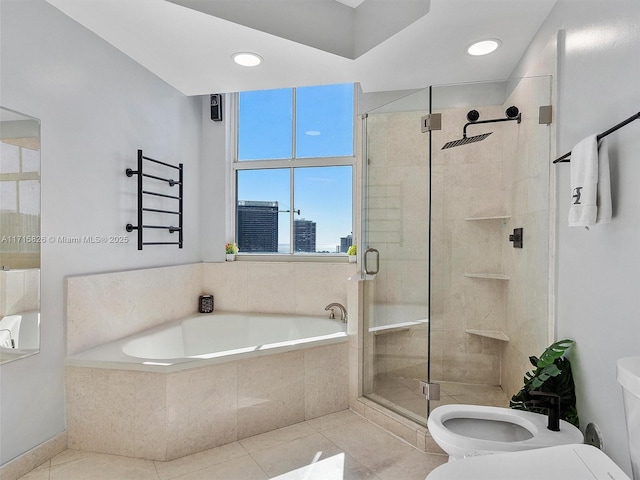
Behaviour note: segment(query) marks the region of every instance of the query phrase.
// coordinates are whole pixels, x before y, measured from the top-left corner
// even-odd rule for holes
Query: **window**
[[[235,188],[235,225],[236,239],[241,253],[268,254],[330,254],[343,253],[344,238],[351,238],[353,221],[354,113],[354,84],[334,85],[246,92],[238,94],[237,137],[236,153],[232,170]]]

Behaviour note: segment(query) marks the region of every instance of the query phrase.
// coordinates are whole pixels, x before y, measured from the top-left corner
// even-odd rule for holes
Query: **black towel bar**
[[[164,194],[159,193],[150,191],[147,191],[143,190],[143,194],[151,195],[156,196],[173,199],[180,200],[180,198],[179,196]]]
[[[180,167],[154,159],[144,156],[142,158],[149,161],[168,167],[173,168],[178,170],[181,168]]]
[[[129,178],[134,175],[138,175],[137,184],[138,188],[137,215],[138,221],[137,225],[127,224],[125,228],[129,233],[137,229],[138,237],[138,250],[142,250],[144,245],[178,245],[179,248],[183,248],[183,164],[174,165],[144,156],[142,150],[138,150],[137,166],[137,170],[133,170],[129,167],[124,171]],[[178,215],[178,226],[154,225],[148,225],[143,223],[143,216],[144,212],[151,212],[163,214]],[[149,174],[143,172],[143,160],[149,161],[162,166],[178,170],[179,180],[171,179]],[[170,234],[178,232],[179,237],[177,242],[164,242],[160,241],[148,242],[143,241],[143,229],[156,229],[167,230]],[[165,198],[178,201],[178,210],[170,210],[154,208],[148,208],[143,206],[143,196],[146,195]],[[162,181],[168,183],[170,187],[179,186],[178,196],[154,191],[143,190],[143,178],[149,178]]]
[[[614,126],[602,133],[597,135],[597,141],[598,141],[621,128],[625,126],[635,120],[640,119],[640,111],[625,120]],[[554,164],[559,163],[570,162],[571,151],[553,161]]]

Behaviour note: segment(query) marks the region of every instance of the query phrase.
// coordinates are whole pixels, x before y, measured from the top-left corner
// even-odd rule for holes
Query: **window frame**
[[[357,235],[355,231],[356,219],[356,194],[357,190],[356,159],[357,130],[356,126],[357,114],[357,84],[353,83],[352,156],[314,157],[296,158],[296,87],[291,87],[292,93],[292,158],[280,159],[238,160],[239,101],[241,96],[237,92],[229,95],[229,103],[231,110],[229,117],[230,129],[229,135],[230,143],[227,148],[229,169],[228,176],[229,206],[227,220],[228,241],[233,242],[237,241],[237,171],[246,170],[288,169],[290,181],[289,194],[289,205],[295,205],[294,193],[295,189],[294,180],[294,172],[296,168],[315,167],[350,166],[352,191],[351,234],[356,244]],[[289,233],[290,253],[247,253],[239,252],[235,260],[284,261],[301,261],[326,262],[348,261],[347,253],[297,253],[293,252],[294,234],[294,222],[295,218],[293,212],[289,214]]]

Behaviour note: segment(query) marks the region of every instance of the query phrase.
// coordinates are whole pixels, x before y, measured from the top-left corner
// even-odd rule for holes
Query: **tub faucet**
[[[11,334],[11,330],[7,329],[0,329],[0,331],[4,331],[8,332],[9,337],[12,349],[15,349],[15,343],[14,339],[13,339]]]
[[[346,323],[347,321],[347,312],[344,306],[339,303],[331,303],[325,307],[325,310],[329,310],[330,312],[329,318],[331,319],[335,319],[335,315],[334,308],[336,308],[340,309],[341,313],[341,321]]]

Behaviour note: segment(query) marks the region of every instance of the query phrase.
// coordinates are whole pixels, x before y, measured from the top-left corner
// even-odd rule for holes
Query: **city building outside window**
[[[354,84],[340,84],[323,86],[244,92],[237,95],[237,139],[232,171],[235,190],[235,238],[241,254],[333,255],[346,253],[344,245],[351,242],[353,226],[354,142]]]

